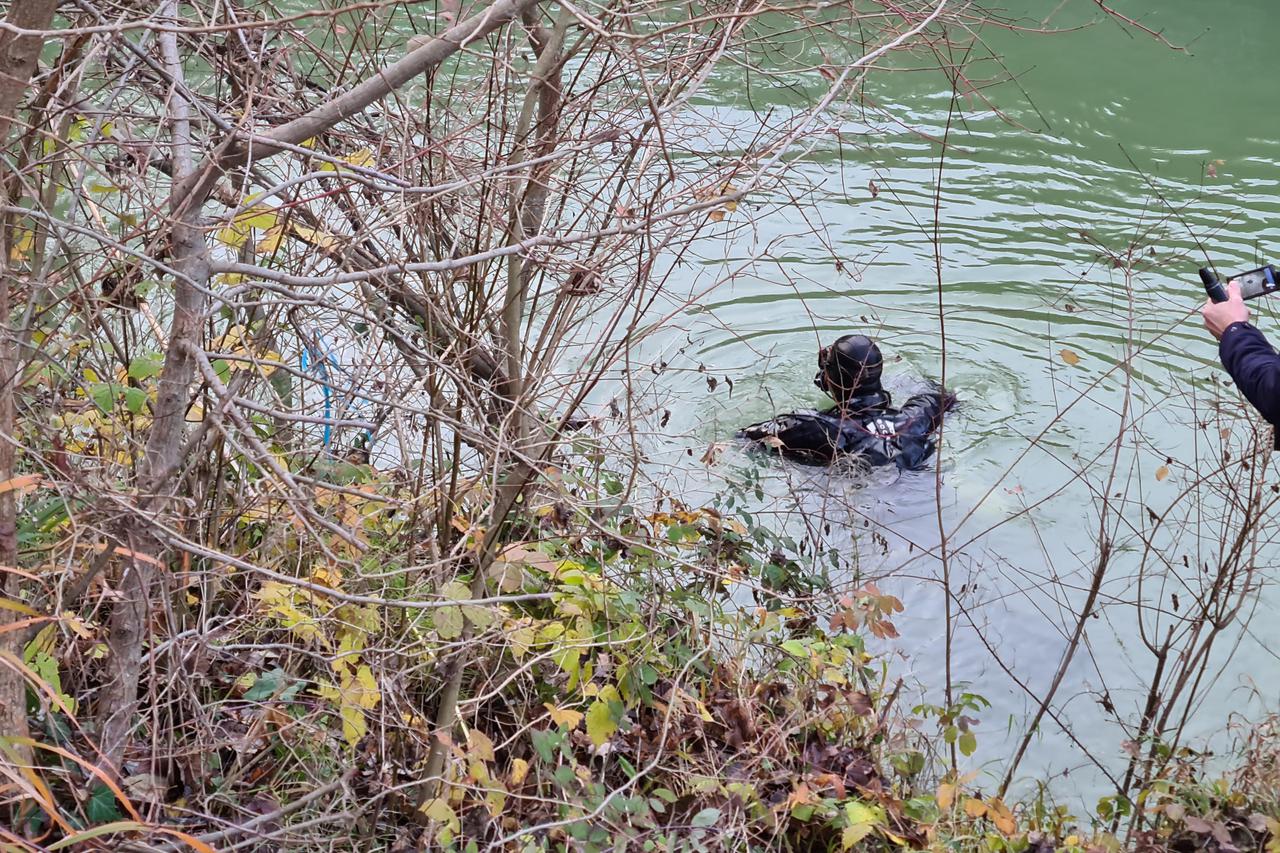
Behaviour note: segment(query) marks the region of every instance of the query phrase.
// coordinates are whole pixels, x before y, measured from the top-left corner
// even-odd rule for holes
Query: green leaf
[[[958,745],[962,755],[969,756],[975,752],[977,745],[976,735],[971,731],[966,731],[958,738]]]
[[[147,403],[147,395],[145,391],[139,388],[131,387],[124,388],[124,400],[126,407],[130,413],[135,414],[140,413]]]
[[[453,581],[444,585],[440,591],[440,595],[445,598],[452,601],[463,601],[472,599],[470,588],[465,584],[457,581]]]
[[[803,658],[808,657],[808,650],[806,645],[800,640],[793,639],[785,641],[781,644],[781,648],[788,653],[796,657]]]
[[[263,701],[271,698],[277,694],[283,684],[287,682],[288,678],[284,670],[278,667],[268,672],[258,676],[252,685],[245,693],[243,697],[246,701]]]
[[[141,354],[130,361],[128,368],[128,377],[137,381],[143,381],[159,374],[163,368],[164,360],[163,354],[157,352]]]
[[[461,635],[464,623],[463,614],[461,608],[454,606],[438,608],[433,617],[433,622],[439,638],[447,640],[455,639]]]
[[[874,824],[881,822],[881,818],[876,809],[860,801],[854,800],[845,803],[845,815],[849,825]]]
[[[711,807],[702,810],[695,815],[691,820],[691,825],[696,828],[709,828],[713,826],[720,820],[722,813],[720,809]]]
[[[95,383],[89,387],[89,396],[97,407],[105,413],[109,413],[114,408],[115,390],[114,386],[108,383]]]
[[[86,806],[86,817],[91,824],[99,824],[119,820],[123,817],[118,808],[116,798],[112,791],[105,784],[96,784],[92,790]]]
[[[618,730],[618,726],[609,703],[606,699],[597,699],[589,708],[586,715],[587,729],[588,736],[594,745],[598,747],[604,744]]]
[[[498,615],[493,609],[476,605],[468,605],[462,607],[462,611],[465,617],[479,630],[483,630],[489,627],[497,621]]]
[[[555,752],[560,746],[564,739],[564,735],[558,730],[536,731],[531,732],[531,740],[535,750],[542,761],[549,764],[554,760]]]

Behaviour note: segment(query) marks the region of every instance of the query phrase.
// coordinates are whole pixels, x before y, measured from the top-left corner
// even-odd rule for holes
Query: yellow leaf
[[[306,226],[298,224],[291,224],[292,232],[309,244],[324,249],[336,247],[339,243],[336,237]]]
[[[486,795],[485,802],[486,807],[492,817],[496,818],[501,814],[505,807],[507,796],[506,792],[499,789],[490,789]]]
[[[983,816],[987,811],[987,806],[982,800],[975,798],[969,798],[965,800],[964,807],[966,814],[972,818],[977,818]]]
[[[372,151],[368,148],[363,148],[341,158],[341,162],[355,166],[364,168],[368,168],[374,165],[375,159]],[[317,167],[319,171],[341,171],[341,167],[333,163],[327,162],[323,162]]]
[[[211,345],[212,350],[217,351],[238,351],[241,347],[244,335],[244,326],[237,324],[227,329],[225,333],[213,341]]]
[[[353,697],[354,704],[366,709],[371,709],[377,706],[382,698],[375,679],[369,666],[361,665],[357,670],[355,680],[356,685]]]
[[[723,220],[725,216],[724,210],[720,209],[710,211],[709,218],[712,222],[719,222]]]
[[[527,761],[523,759],[517,758],[512,760],[512,765],[509,777],[511,784],[515,786],[521,785],[527,776],[529,769],[529,765]]]
[[[311,580],[315,583],[336,590],[340,589],[342,577],[340,570],[336,567],[320,565],[311,572]]]
[[[1073,366],[1079,363],[1080,357],[1072,350],[1065,348],[1060,351],[1059,355],[1064,363]]]
[[[940,809],[944,811],[949,811],[953,804],[957,786],[953,783],[943,783],[938,786],[936,794],[937,803]]]
[[[88,624],[69,611],[63,611],[61,615],[61,622],[83,639],[93,639],[94,633]]]
[[[372,151],[368,148],[362,148],[341,159],[346,162],[358,167],[369,167],[373,165],[374,161],[374,156]]]
[[[575,729],[582,720],[584,715],[580,712],[567,709],[562,709],[548,703],[544,704],[556,725],[564,725],[570,730]]]
[[[495,759],[495,754],[493,742],[488,736],[476,729],[471,729],[468,733],[468,751],[471,756],[482,761],[491,761]]]
[[[874,828],[871,824],[862,823],[847,827],[843,830],[841,840],[842,848],[846,850],[850,849],[872,832]]]
[[[278,217],[277,211],[270,207],[263,205],[258,205],[242,211],[236,215],[233,225],[261,229],[271,229],[277,225]]]
[[[1012,836],[1017,830],[1017,823],[1008,807],[998,798],[992,798],[988,804],[988,817],[1003,835]]]
[[[353,749],[367,732],[367,723],[361,708],[344,704],[339,711],[343,726],[343,736]]]
[[[445,799],[435,798],[425,802],[419,809],[430,821],[451,825],[459,822],[454,811]]]
[[[27,229],[23,229],[20,234],[16,242],[12,245],[10,253],[10,261],[16,261],[25,260],[34,245],[34,231]]]
[[[233,224],[223,228],[218,232],[217,237],[218,241],[231,248],[237,249],[243,246],[247,242],[251,230],[247,227],[232,223]]]
[[[282,243],[284,235],[284,229],[279,225],[275,225],[268,229],[263,238],[257,243],[256,250],[260,253],[271,253],[276,251]]]
[[[534,626],[529,624],[513,627],[519,623],[509,623],[505,626],[507,633],[507,639],[510,645],[512,656],[517,660],[521,660],[529,651],[536,641],[536,630]]]
[[[342,722],[344,738],[353,749],[368,730],[364,712],[375,707],[382,699],[374,677],[368,665],[360,665],[353,676],[349,667],[338,667],[340,686],[322,685],[318,691],[322,697],[339,705],[339,715]]]
[[[1158,481],[1162,481],[1168,477],[1170,473],[1168,466],[1162,466],[1156,470],[1155,476]]]

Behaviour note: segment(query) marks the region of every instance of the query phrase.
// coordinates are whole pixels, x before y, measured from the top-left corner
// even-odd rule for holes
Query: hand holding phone
[[[1234,323],[1247,322],[1250,317],[1250,310],[1244,302],[1240,283],[1233,279],[1225,289],[1226,299],[1219,301],[1214,301],[1211,293],[1209,301],[1200,309],[1206,327],[1216,339],[1220,339],[1225,331]],[[1215,282],[1221,288],[1221,282]]]
[[[1268,265],[1229,277],[1230,281],[1237,282],[1240,286],[1242,299],[1248,300],[1280,290],[1280,284],[1277,280],[1277,271],[1273,265]],[[1200,268],[1199,275],[1211,302],[1218,303],[1227,301],[1228,293],[1217,276],[1210,268]]]

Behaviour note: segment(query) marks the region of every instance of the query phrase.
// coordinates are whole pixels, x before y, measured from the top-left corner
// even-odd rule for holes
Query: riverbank
[[[906,707],[895,657],[867,653],[869,640],[897,636],[895,622],[910,604],[869,585],[834,590],[808,557],[788,551],[778,535],[722,508],[626,505],[594,485],[617,480],[588,463],[559,473],[512,522],[507,543],[487,570],[491,600],[470,604],[483,518],[492,496],[477,482],[453,509],[460,556],[452,580],[413,568],[433,545],[415,536],[410,519],[432,505],[399,478],[352,464],[346,485],[315,491],[313,509],[348,524],[365,548],[359,571],[342,570],[299,536],[299,519],[285,501],[265,501],[241,513],[225,551],[239,558],[184,595],[215,630],[156,638],[152,660],[184,668],[189,710],[181,727],[161,722],[153,708],[127,748],[120,790],[103,780],[77,805],[55,780],[19,825],[30,837],[62,827],[65,839],[179,837],[193,846],[269,842],[289,849],[738,850],[1164,851],[1272,849],[1280,815],[1280,744],[1274,720],[1244,736],[1227,774],[1207,775],[1202,756],[1153,744],[1115,744],[1145,756],[1131,794],[1104,798],[1086,815],[1057,806],[1046,788],[1034,799],[1000,796],[1000,768],[970,762],[979,738],[996,726],[981,696],[959,693],[951,706]],[[99,648],[92,614],[66,614],[28,646],[26,661],[48,687],[30,694],[31,727],[68,750],[91,752],[92,729],[74,711],[91,701]],[[446,699],[452,675],[461,675],[455,730],[436,730],[427,712]],[[56,775],[64,753],[44,751],[38,778]],[[426,781],[435,744],[444,745],[439,785]],[[284,556],[305,571],[278,577]]]

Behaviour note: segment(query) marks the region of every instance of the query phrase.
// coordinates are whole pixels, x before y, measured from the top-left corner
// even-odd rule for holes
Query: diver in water
[[[955,396],[934,386],[934,390],[912,396],[899,408],[893,408],[889,393],[880,386],[883,358],[875,342],[863,335],[846,335],[819,351],[815,384],[834,399],[837,405],[823,412],[803,411],[779,416],[771,420],[746,427],[737,434],[796,461],[808,464],[829,464],[844,457],[869,466],[896,464],[901,471],[921,468],[935,450],[934,436],[945,413],[957,402]]]

